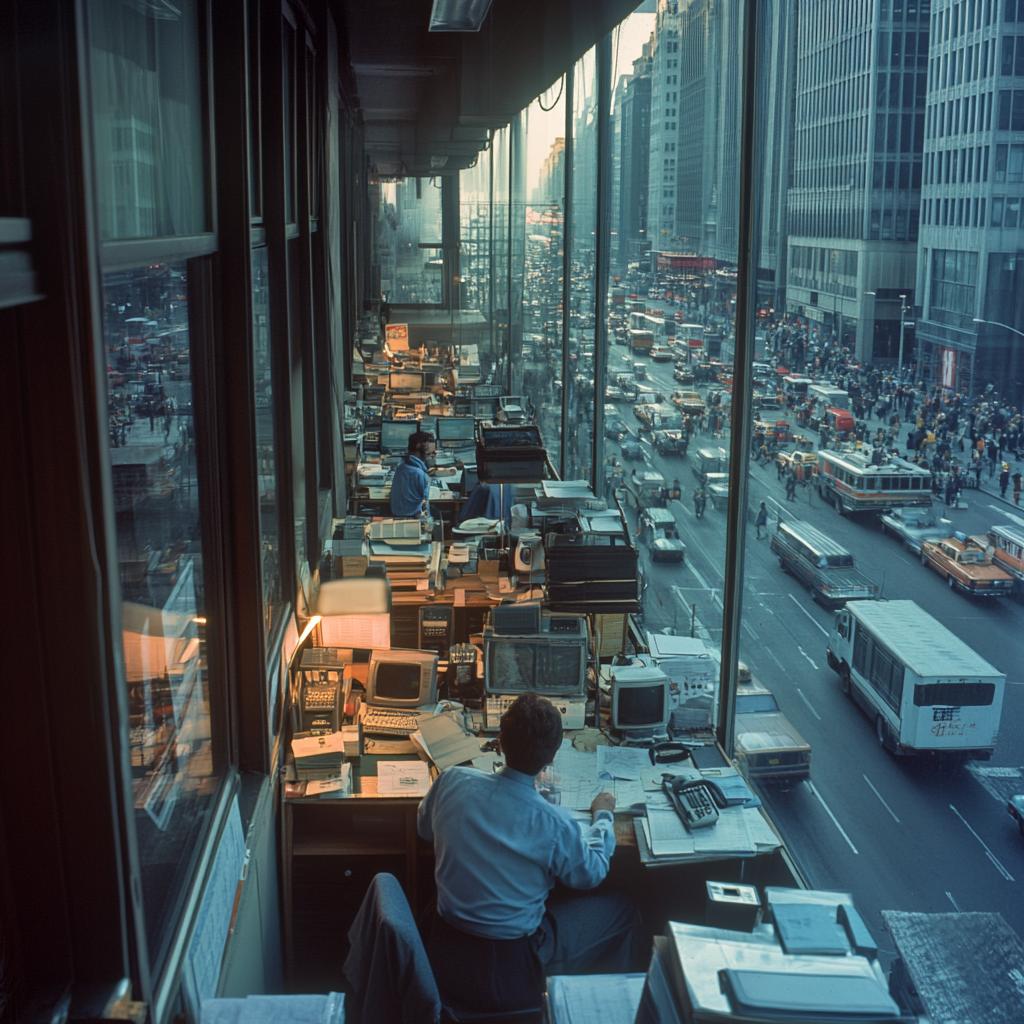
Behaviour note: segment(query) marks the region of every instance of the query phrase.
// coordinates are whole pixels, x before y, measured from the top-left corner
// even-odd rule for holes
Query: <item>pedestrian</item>
[[[983,461],[976,452],[976,457],[972,460],[972,464],[971,468],[975,476],[975,488],[980,489],[980,479],[983,468]]]
[[[1010,477],[1010,467],[1008,462],[1003,462],[999,478],[1000,496],[1005,499]]]
[[[695,518],[701,518],[702,514],[702,509],[703,493],[701,485],[698,484],[693,493],[692,499],[694,504]]]
[[[1022,476],[1019,471],[1012,476],[1013,488],[1013,498],[1015,505],[1020,506],[1020,499]]]
[[[755,522],[757,539],[762,539],[761,531],[762,527],[767,527],[767,520],[768,516],[766,507],[766,503],[762,500]]]
[[[788,501],[796,501],[795,495],[797,482],[795,474],[791,469],[786,480],[786,497]]]

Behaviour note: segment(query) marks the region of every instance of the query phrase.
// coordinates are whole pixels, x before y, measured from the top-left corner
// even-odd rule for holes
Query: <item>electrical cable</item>
[[[551,112],[561,99],[564,89],[565,81],[565,77],[564,73],[560,80],[560,85],[558,94],[549,108],[544,106],[540,96],[537,97],[537,102],[540,109],[546,112]]]

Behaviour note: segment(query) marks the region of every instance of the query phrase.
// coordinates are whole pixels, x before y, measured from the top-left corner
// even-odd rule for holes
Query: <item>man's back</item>
[[[534,933],[543,916],[545,900],[556,879],[578,890],[593,888],[605,878],[615,843],[611,813],[602,811],[588,844],[576,822],[562,809],[547,803],[536,791],[531,777],[507,768],[499,775],[490,775],[471,768],[452,768],[433,784],[419,811],[419,835],[434,842],[439,914],[452,925],[474,934],[497,939],[516,938]]]

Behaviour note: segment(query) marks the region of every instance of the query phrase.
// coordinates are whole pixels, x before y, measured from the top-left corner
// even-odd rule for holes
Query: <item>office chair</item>
[[[540,1001],[543,979],[532,960],[526,975],[532,1005],[522,1010],[475,1010],[464,1004],[466,995],[472,995],[473,970],[490,954],[505,952],[486,940],[463,933],[444,923],[436,913],[432,915],[443,927],[430,931],[428,941],[451,944],[435,946],[435,956],[443,983],[439,986],[401,885],[392,874],[379,873],[374,877],[348,934],[351,950],[343,969],[353,991],[346,1002],[346,1019],[357,1024],[540,1024]],[[512,992],[520,974],[515,968],[526,963],[521,956],[501,966],[504,981]],[[529,955],[526,939],[516,940]],[[511,942],[497,944],[509,948]]]

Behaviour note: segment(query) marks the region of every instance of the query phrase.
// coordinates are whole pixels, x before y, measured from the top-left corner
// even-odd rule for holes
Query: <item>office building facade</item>
[[[617,208],[618,222],[616,256],[618,269],[624,274],[630,262],[636,262],[649,245],[648,234],[648,184],[651,154],[652,76],[654,37],[644,46],[643,55],[633,63],[633,74],[624,80],[617,121],[620,125],[618,194],[620,198]]]
[[[1011,328],[1024,318],[1024,113],[1024,6],[1012,2],[961,4],[938,0],[932,5],[928,103],[924,147],[924,181],[917,286],[919,301],[917,376],[926,382],[968,394],[989,386],[1018,406],[1024,393],[1024,339]]]
[[[826,2],[799,4],[796,49],[796,99],[789,211],[789,240],[786,309],[809,325],[809,338],[836,338],[861,362],[895,362],[899,345],[901,293],[911,302],[914,291],[919,217],[929,26],[927,2]]]

